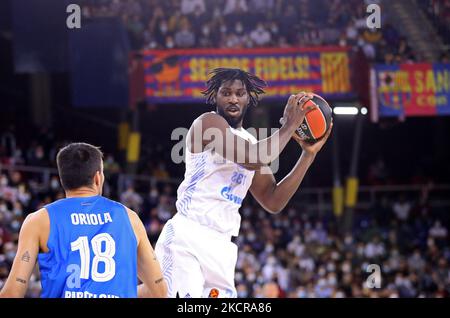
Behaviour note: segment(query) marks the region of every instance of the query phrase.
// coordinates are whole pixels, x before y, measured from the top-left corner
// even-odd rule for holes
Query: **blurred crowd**
[[[418,2],[426,12],[434,26],[441,36],[445,42],[447,46],[450,45],[450,0],[420,0]],[[448,62],[449,57],[447,52],[447,54],[445,54],[445,58]]]
[[[340,234],[338,230],[338,221],[331,213],[322,217],[306,214],[295,208],[291,208],[276,216],[271,216],[256,206],[247,206],[242,210],[243,218],[242,226],[238,242],[240,249],[236,279],[239,297],[259,297],[267,295],[267,287],[273,292],[272,296],[301,298],[328,297],[450,297],[450,271],[448,265],[450,254],[448,243],[448,218],[444,226],[441,220],[443,216],[428,209],[415,202],[396,199],[392,202],[382,199],[380,204],[367,211],[358,211],[355,217],[351,234]],[[380,266],[381,280],[379,288],[368,288],[366,281],[371,272],[368,267],[371,263]]]
[[[200,0],[170,0],[166,1],[150,0],[81,0],[83,16],[87,18],[106,17],[119,17],[127,29],[132,49],[213,48],[229,48],[282,47],[333,45],[346,46],[363,51],[369,60],[391,64],[415,61],[419,59],[409,45],[406,38],[388,22],[383,21],[382,29],[369,29],[366,25],[367,14],[366,8],[369,3],[377,3],[382,6],[382,1],[342,0],[219,0],[212,1]]]
[[[450,253],[449,242],[450,216],[447,209],[432,208],[425,190],[421,195],[414,195],[415,200],[406,195],[382,196],[376,199],[377,204],[368,209],[356,211],[350,234],[344,234],[339,229],[340,220],[330,211],[319,215],[310,213],[301,206],[292,205],[277,215],[267,213],[250,199],[245,200],[242,210],[242,225],[236,242],[240,248],[235,279],[239,297],[290,297],[295,298],[308,297],[450,297]],[[57,175],[51,172],[47,177],[40,173],[1,169],[0,174],[0,288],[8,275],[17,247],[18,234],[22,223],[27,214],[53,201],[64,197]],[[125,191],[115,194],[108,190],[115,187],[109,168],[105,167],[107,178],[105,195],[109,195],[138,212],[146,227],[149,238],[154,245],[165,223],[175,212],[175,187],[167,183],[149,185],[145,193],[136,189],[133,183],[129,183]],[[367,267],[371,264],[379,265],[381,272],[380,288],[367,288],[366,281],[371,272]],[[40,292],[39,274],[35,271],[30,281],[28,297],[38,297]]]

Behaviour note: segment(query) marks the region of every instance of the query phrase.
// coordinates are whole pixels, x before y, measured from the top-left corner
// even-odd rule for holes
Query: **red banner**
[[[302,91],[311,91],[326,97],[345,97],[352,93],[350,82],[349,60],[347,50],[340,47],[315,47],[313,48],[255,49],[245,49],[233,50],[227,49],[209,50],[205,49],[181,50],[153,50],[145,51],[143,57],[145,76],[145,95],[148,103],[173,103],[204,100],[201,92],[205,89],[205,83],[209,77],[209,72],[215,68],[220,67],[240,68],[252,73],[265,80],[268,84],[264,98],[284,98],[288,95]]]

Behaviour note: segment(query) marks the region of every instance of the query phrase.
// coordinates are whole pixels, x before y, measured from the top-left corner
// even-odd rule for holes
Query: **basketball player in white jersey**
[[[278,184],[267,165],[277,158],[304,119],[306,112],[315,106],[303,106],[313,95],[303,93],[289,97],[282,120],[283,126],[268,138],[258,141],[241,126],[248,107],[258,105],[258,95],[263,94],[264,81],[253,75],[238,69],[219,68],[214,70],[204,93],[208,103],[216,106],[216,111],[202,114],[193,123],[187,136],[186,165],[185,178],[177,190],[176,215],[166,223],[156,244],[155,251],[162,266],[163,274],[168,286],[168,297],[237,297],[234,282],[234,276],[237,257],[237,246],[231,241],[232,237],[238,235],[241,219],[238,209],[249,190],[264,209],[271,213],[278,213],[284,208],[298,188],[307,170],[330,134],[331,127],[323,139],[312,145],[308,144],[296,137],[303,150],[298,162],[289,174]],[[267,156],[260,156],[261,153],[267,154],[273,143],[278,143],[277,151]]]

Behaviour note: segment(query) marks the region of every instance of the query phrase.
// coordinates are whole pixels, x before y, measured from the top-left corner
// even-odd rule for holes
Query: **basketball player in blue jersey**
[[[38,259],[42,288],[41,297],[89,298],[148,297],[167,297],[167,290],[159,263],[156,258],[144,227],[136,213],[119,203],[101,196],[104,180],[102,154],[98,148],[84,143],[73,143],[59,150],[57,157],[57,165],[61,182],[67,197],[47,205],[43,208],[27,216],[20,231],[17,254],[15,258],[8,278],[0,294],[3,297],[24,297],[30,276]],[[142,281],[138,292],[138,278]]]
[[[268,138],[258,141],[241,126],[248,107],[257,105],[259,95],[264,93],[265,82],[253,75],[238,69],[219,68],[214,70],[204,93],[209,104],[215,105],[215,112],[204,113],[194,121],[187,135],[186,160],[186,170],[184,178],[177,191],[177,213],[166,223],[156,244],[155,251],[162,266],[164,277],[168,285],[168,297],[237,297],[234,281],[234,275],[237,258],[237,246],[231,241],[232,237],[238,235],[241,218],[238,210],[244,198],[249,190],[264,209],[271,213],[278,213],[284,208],[298,188],[316,155],[325,143],[331,132],[331,125],[324,138],[314,144],[305,143],[293,133],[303,121],[306,113],[316,106],[305,106],[313,95],[302,93],[290,96],[284,111],[282,127]],[[283,180],[277,183],[268,165],[277,158],[293,135],[303,150],[294,168]],[[272,148],[275,142],[277,146],[272,154],[266,150]]]

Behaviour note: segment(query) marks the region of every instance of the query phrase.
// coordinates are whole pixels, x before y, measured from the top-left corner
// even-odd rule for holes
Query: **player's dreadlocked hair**
[[[249,94],[250,98],[250,106],[256,106],[259,100],[259,95],[265,93],[263,87],[267,86],[266,82],[258,77],[245,71],[239,69],[227,68],[217,68],[209,73],[214,75],[206,82],[208,88],[201,93],[207,97],[206,103],[210,104],[214,104],[214,99],[215,95],[219,89],[223,82],[231,81],[236,80],[241,80],[246,88]]]

